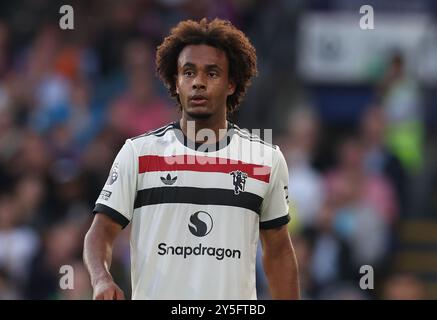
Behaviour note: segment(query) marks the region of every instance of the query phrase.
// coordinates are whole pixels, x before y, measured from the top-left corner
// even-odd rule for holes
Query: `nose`
[[[206,78],[202,73],[198,73],[200,74],[197,74],[193,82],[192,88],[195,90],[199,90],[200,89],[205,90],[206,88]]]

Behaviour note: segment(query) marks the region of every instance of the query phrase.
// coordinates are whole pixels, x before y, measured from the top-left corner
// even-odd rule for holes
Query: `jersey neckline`
[[[190,149],[197,151],[206,152],[206,153],[210,152],[214,152],[227,147],[230,143],[235,132],[235,125],[227,120],[227,132],[225,136],[220,140],[215,143],[210,144],[195,142],[187,138],[187,137],[183,132],[180,125],[180,121],[175,121],[171,124],[175,130],[175,135],[181,144]]]

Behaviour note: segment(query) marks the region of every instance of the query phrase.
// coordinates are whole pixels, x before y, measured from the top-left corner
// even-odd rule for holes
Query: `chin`
[[[212,115],[212,113],[208,112],[202,112],[190,111],[186,111],[187,115],[193,119],[199,119],[199,120],[203,119],[207,119],[211,117]]]

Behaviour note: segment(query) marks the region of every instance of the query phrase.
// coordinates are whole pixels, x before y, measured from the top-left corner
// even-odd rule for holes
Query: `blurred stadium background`
[[[125,139],[179,118],[176,108],[154,73],[154,50],[173,25],[185,18],[227,18],[247,34],[258,51],[259,74],[234,120],[243,128],[272,128],[274,141],[284,151],[290,170],[290,198],[292,221],[289,226],[299,260],[302,296],[307,299],[437,299],[437,199],[436,132],[437,108],[437,2],[430,0],[365,1],[349,0],[227,0],[223,1],[185,0],[65,1],[22,0],[0,2],[0,299],[88,299],[92,297],[88,276],[81,259],[83,237],[91,221],[91,210],[107,177],[113,158]],[[128,227],[116,243],[112,270],[115,278],[129,297],[129,231]],[[73,265],[75,272],[75,290],[59,290],[60,265]],[[361,30],[359,8],[365,4],[373,5],[375,15],[375,30]],[[65,3],[74,8],[74,30],[61,30],[59,9]],[[363,265],[374,266],[374,290],[361,290],[359,268]],[[259,260],[257,282],[259,298],[270,299]]]

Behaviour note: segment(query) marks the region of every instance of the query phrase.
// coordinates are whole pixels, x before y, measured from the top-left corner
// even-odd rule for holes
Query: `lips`
[[[192,105],[198,106],[205,105],[207,102],[207,97],[202,95],[194,95],[190,97],[190,101]]]

